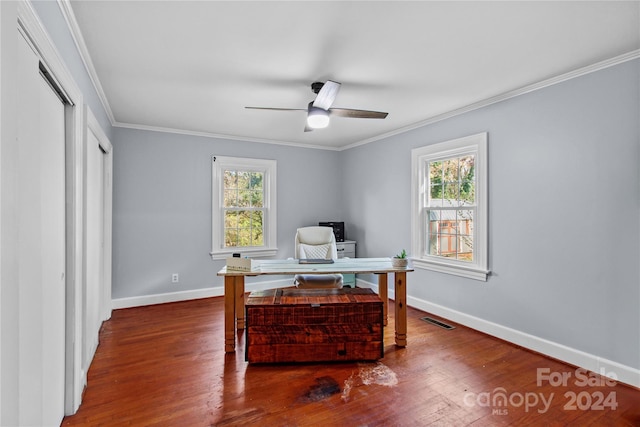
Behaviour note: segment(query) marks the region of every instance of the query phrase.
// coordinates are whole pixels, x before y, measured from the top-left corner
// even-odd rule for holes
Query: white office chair
[[[335,236],[331,227],[314,226],[298,228],[295,238],[295,256],[299,259],[337,259],[337,250]],[[340,274],[300,274],[295,276],[294,281],[295,285],[299,288],[342,288],[343,284],[343,276]]]

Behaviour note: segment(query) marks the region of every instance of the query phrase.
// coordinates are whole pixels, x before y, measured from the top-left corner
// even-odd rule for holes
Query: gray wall
[[[213,261],[209,255],[211,248],[211,155],[277,159],[277,172],[278,258],[294,257],[293,245],[296,228],[316,224],[320,221],[335,220],[342,217],[340,199],[342,172],[338,166],[340,153],[335,151],[297,148],[283,145],[268,145],[257,143],[117,128],[114,139],[114,171],[113,298],[116,299],[222,286],[222,278],[215,275],[224,265],[224,260]],[[171,273],[180,273],[180,284],[171,283]],[[268,278],[255,278],[254,283]]]
[[[632,367],[640,367],[640,311],[639,230],[640,182],[639,173],[640,61],[636,60],[587,75],[380,141],[348,150],[342,156],[345,187],[343,197],[345,220],[351,223],[352,237],[358,241],[359,256],[391,256],[401,248],[411,248],[410,223],[410,152],[413,148],[487,131],[489,140],[489,261],[492,274],[487,283],[423,270],[410,273],[408,288],[410,297],[435,304]]]

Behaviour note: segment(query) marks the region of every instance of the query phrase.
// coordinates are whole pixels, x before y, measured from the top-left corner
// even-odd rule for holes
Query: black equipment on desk
[[[332,227],[336,242],[344,242],[345,238],[344,226],[344,222],[338,222],[333,221],[329,222],[319,222],[318,226]]]

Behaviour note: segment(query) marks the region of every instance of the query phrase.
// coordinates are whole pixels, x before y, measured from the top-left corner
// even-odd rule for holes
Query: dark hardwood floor
[[[420,319],[428,314],[409,308],[408,313],[408,347],[395,348],[393,326],[385,329],[385,357],[376,363],[325,363],[277,365],[248,365],[244,360],[244,338],[240,335],[236,354],[224,354],[223,297],[119,310],[102,327],[98,349],[88,374],[88,385],[79,412],[63,420],[62,426],[426,426],[503,426],[510,425],[640,426],[640,390],[624,385],[606,383],[605,379],[451,322],[456,328],[448,331]],[[393,304],[389,304],[389,325],[393,325]],[[567,375],[566,386],[559,380]]]

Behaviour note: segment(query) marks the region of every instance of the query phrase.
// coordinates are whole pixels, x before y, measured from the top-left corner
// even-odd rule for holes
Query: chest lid
[[[370,289],[366,288],[321,289],[278,288],[280,289],[274,289],[251,292],[246,302],[246,306],[259,305],[309,305],[313,306],[342,304],[365,303],[382,303],[378,295]]]

